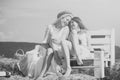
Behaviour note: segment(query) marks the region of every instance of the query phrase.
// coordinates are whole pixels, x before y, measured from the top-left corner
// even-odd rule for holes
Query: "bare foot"
[[[77,58],[77,63],[78,65],[82,65],[83,63],[83,61],[79,58]]]
[[[64,76],[67,77],[70,75],[72,70],[70,69],[72,68],[68,68]]]
[[[77,58],[77,63],[78,65],[82,65],[83,63],[83,61],[82,60],[78,60]]]

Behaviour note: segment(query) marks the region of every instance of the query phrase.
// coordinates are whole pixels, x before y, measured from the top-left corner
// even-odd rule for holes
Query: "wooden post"
[[[111,66],[110,64],[111,68],[115,63],[115,31],[116,30],[112,29],[111,38],[111,58],[110,62],[111,60]]]
[[[105,67],[108,67],[108,60],[105,60]]]
[[[94,76],[97,78],[104,78],[105,77],[104,68],[104,51],[95,51],[94,55],[95,54],[94,66],[99,66],[99,67],[94,69]],[[98,59],[95,58],[100,58]]]
[[[101,60],[100,65],[101,76],[99,77],[104,78],[105,77],[104,64],[104,51],[102,50],[100,54],[100,62]]]

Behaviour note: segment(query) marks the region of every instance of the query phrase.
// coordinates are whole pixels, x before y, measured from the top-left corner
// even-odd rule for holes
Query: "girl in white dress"
[[[50,54],[54,52],[54,53],[59,55],[61,57],[65,57],[67,65],[65,66],[67,66],[67,70],[66,71],[65,76],[68,76],[70,74],[71,70],[69,56],[70,58],[69,51],[69,50],[65,48],[66,46],[67,45],[63,42],[68,38],[69,33],[69,29],[68,24],[72,17],[72,14],[69,12],[64,11],[60,13],[59,13],[57,17],[58,18],[56,22],[51,25],[49,25],[46,31],[45,37],[43,43],[48,43],[50,45],[50,49],[49,47],[47,52],[48,56]],[[47,66],[47,68],[45,72],[46,72],[50,65],[51,59],[49,59],[47,63],[48,63]],[[56,52],[58,53],[55,53]],[[53,67],[53,64],[52,65]]]
[[[85,59],[91,55],[90,52],[90,51],[87,44],[87,30],[85,26],[83,24],[79,17],[73,17],[70,22],[69,25],[69,27],[70,31],[68,40],[64,41],[66,42],[67,45],[68,43],[68,48],[65,48],[70,50],[70,54],[75,55],[76,55],[77,59],[77,63],[80,65],[83,64],[82,59]]]

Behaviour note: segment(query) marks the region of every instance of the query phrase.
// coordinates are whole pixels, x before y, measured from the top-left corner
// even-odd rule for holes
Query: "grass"
[[[24,77],[17,71],[18,70],[14,71],[14,64],[19,61],[17,59],[9,58],[5,58],[1,57],[0,60],[0,71],[8,71],[12,73],[12,74],[9,78],[5,77],[0,77],[0,80],[33,80],[31,79],[27,78],[29,77]],[[80,73],[82,74],[75,73],[77,74],[73,74],[66,78],[62,77],[57,78],[59,77],[55,75],[50,75],[43,79],[44,80],[96,80],[96,78],[92,76],[88,75],[84,74],[86,73]]]
[[[115,64],[110,70],[110,79],[113,80],[120,80],[120,59],[116,59],[116,63]]]

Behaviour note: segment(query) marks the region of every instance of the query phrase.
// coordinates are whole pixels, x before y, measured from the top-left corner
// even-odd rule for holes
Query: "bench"
[[[92,65],[84,66],[77,66],[79,65],[75,66],[72,66],[73,69],[88,68],[94,68],[94,76],[97,78],[104,78],[105,76],[105,67],[112,67],[115,63],[115,30],[113,29],[109,30],[104,30],[88,31],[87,37],[88,39],[88,46],[92,48],[91,54],[94,54],[94,58],[88,58],[88,60],[92,60],[91,59],[93,60],[93,65],[91,66]],[[74,59],[71,59],[72,62]]]

